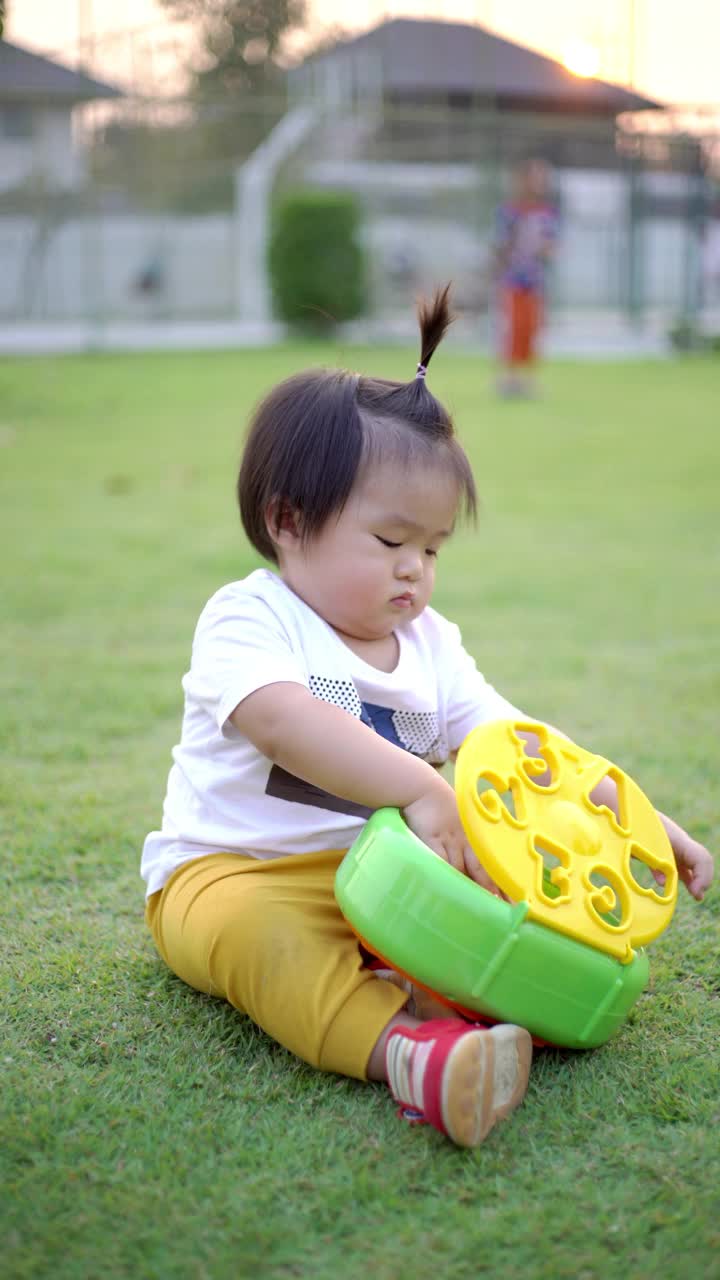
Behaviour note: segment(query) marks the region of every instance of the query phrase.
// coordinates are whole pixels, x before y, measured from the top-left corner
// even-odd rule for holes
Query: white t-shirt
[[[149,894],[161,888],[179,864],[206,854],[228,850],[263,859],[348,847],[358,835],[370,811],[295,778],[260,753],[227,718],[240,702],[260,687],[279,682],[299,683],[320,699],[340,706],[389,740],[432,763],[442,764],[476,724],[500,718],[524,718],[520,711],[489,686],[462,645],[459,629],[429,607],[416,619],[396,628],[400,658],[390,674],[367,664],[341,641],[336,632],[273,573],[262,569],[217,591],[202,611],[194,638],[190,671],[183,678],[185,706],[180,744],[174,748],[160,831],[150,832],[143,847],[142,870]]]

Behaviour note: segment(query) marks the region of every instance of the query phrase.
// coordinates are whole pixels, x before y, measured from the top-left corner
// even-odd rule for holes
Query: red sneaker
[[[415,1028],[396,1027],[391,1032],[386,1043],[386,1067],[389,1086],[394,1097],[401,1105],[401,1114],[410,1121],[429,1123],[448,1136],[458,1145],[468,1147],[478,1146],[496,1122],[509,1114],[522,1100],[526,1091],[532,1055],[532,1039],[524,1028],[502,1023],[486,1030],[458,1019],[434,1019]]]

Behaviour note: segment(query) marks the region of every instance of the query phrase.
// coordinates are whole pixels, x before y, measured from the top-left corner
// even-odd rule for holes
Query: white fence
[[[70,219],[56,224],[25,217],[0,217],[0,316],[6,319],[60,320],[102,316],[126,318],[166,317],[183,318],[224,317],[237,309],[234,273],[236,223],[230,214],[195,217],[116,215]]]
[[[251,230],[243,224],[243,206],[234,213],[199,216],[122,214],[62,218],[0,216],[0,321],[11,321],[232,319],[251,322],[258,320],[242,259]],[[563,228],[551,287],[554,308],[621,310],[627,307],[629,271],[639,278],[642,308],[674,319],[687,309],[689,296],[712,302],[720,284],[710,265],[720,223],[706,224],[704,241],[695,224],[681,214],[646,215],[633,225],[629,212],[627,183],[620,174],[574,171],[558,175]],[[406,193],[399,210],[373,199],[366,166],[345,165],[307,174],[315,181],[355,188],[366,205],[365,237],[371,262],[372,300],[376,320],[405,308],[419,289],[445,279],[455,280],[458,305],[470,314],[487,311],[491,295],[490,261],[492,232],[488,219],[457,212],[446,198],[441,169],[430,165],[414,196],[412,176],[420,166],[385,165],[385,194],[396,188]],[[477,168],[453,166],[457,188],[480,193],[484,177]],[[687,181],[682,175],[661,175],[667,187]],[[641,180],[651,188],[655,178],[648,174]]]

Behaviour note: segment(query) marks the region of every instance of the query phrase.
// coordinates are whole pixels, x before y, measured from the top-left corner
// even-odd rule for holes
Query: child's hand
[[[712,856],[706,848],[692,838],[677,823],[657,811],[670,840],[678,871],[679,876],[692,896],[698,901],[702,900],[713,879],[714,865]]]
[[[499,890],[482,866],[467,840],[460,820],[454,789],[438,775],[433,785],[416,800],[403,809],[403,816],[410,829],[439,856],[489,891],[499,895]]]

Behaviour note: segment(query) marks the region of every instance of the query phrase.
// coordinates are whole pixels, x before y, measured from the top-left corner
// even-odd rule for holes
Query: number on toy
[[[669,842],[657,814],[640,788],[620,768],[533,722],[498,722],[475,729],[464,742],[458,755],[455,783],[460,814],[470,843],[492,877],[513,900],[528,902],[528,917],[628,962],[633,958],[633,947],[647,943],[667,926],[674,908],[677,890],[677,872]],[[591,799],[597,786],[607,776],[615,783],[618,814]],[[538,755],[527,754],[528,734],[538,741]]]

